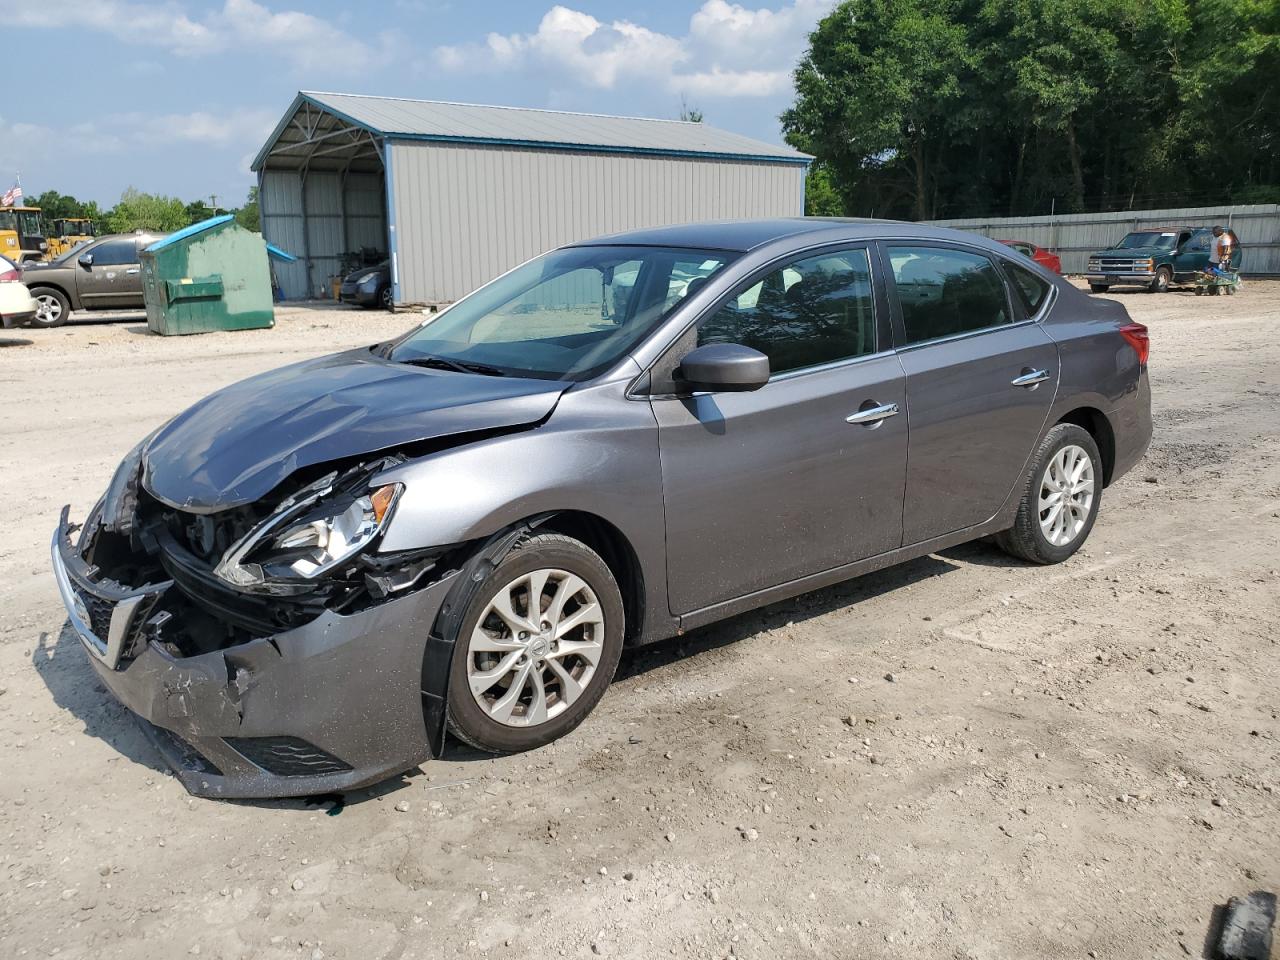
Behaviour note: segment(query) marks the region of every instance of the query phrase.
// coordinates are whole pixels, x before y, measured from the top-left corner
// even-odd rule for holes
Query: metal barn
[[[258,176],[263,233],[270,242],[298,256],[297,263],[275,267],[284,296],[295,299],[321,295],[354,254],[390,256],[395,301],[399,304],[447,304],[532,256],[568,242],[627,229],[709,219],[802,215],[808,155],[697,123],[301,91],[252,163]]]

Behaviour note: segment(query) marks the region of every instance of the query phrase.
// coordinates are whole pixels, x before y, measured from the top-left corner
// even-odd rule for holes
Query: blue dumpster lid
[[[146,248],[146,252],[155,252],[173,244],[182,241],[218,226],[234,220],[234,214],[225,214],[195,223],[173,233],[166,237],[155,242]]]
[[[266,248],[269,256],[285,262],[296,262],[297,257],[283,250],[271,243],[267,243]]]

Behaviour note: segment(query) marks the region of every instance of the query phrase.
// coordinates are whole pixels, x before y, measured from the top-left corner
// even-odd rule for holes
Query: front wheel
[[[1172,272],[1170,268],[1166,266],[1158,268],[1152,281],[1148,288],[1148,292],[1155,293],[1166,293],[1172,280]]]
[[[577,540],[557,534],[540,534],[518,543],[472,595],[455,637],[448,692],[448,727],[461,740],[484,751],[504,753],[534,749],[565,735],[581,723],[602,697],[619,663],[623,644],[624,616],[621,593],[607,565],[595,552]]]
[[[1079,425],[1059,423],[1048,431],[1033,457],[1013,527],[997,535],[996,544],[1012,555],[1039,564],[1059,563],[1070,557],[1087,539],[1100,508],[1103,478],[1102,461],[1094,438]]]
[[[71,311],[70,304],[66,296],[60,291],[54,288],[37,287],[31,290],[31,294],[37,305],[37,312],[30,322],[34,326],[49,328],[61,326],[67,322]]]

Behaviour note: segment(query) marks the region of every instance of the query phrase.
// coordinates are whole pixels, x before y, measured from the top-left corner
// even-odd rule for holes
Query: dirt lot
[[[1088,547],[1063,567],[1034,569],[973,544],[758,612],[625,657],[618,680],[590,720],[564,742],[528,755],[493,759],[462,751],[338,804],[216,802],[190,799],[95,680],[66,624],[48,567],[47,542],[61,503],[82,517],[134,441],[211,388],[281,363],[384,337],[412,319],[355,311],[284,309],[276,330],[160,340],[136,322],[19,332],[34,344],[0,350],[0,475],[8,500],[0,549],[0,861],[0,955],[84,958],[282,958],[573,957],[1126,958],[1200,957],[1215,906],[1252,889],[1280,890],[1280,657],[1280,344],[1275,336],[1280,282],[1253,282],[1234,299],[1119,294],[1135,318],[1150,325],[1157,436],[1145,462],[1108,492]]]

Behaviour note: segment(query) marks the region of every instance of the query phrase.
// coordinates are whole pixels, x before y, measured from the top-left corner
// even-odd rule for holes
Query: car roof
[[[1024,244],[1024,245],[1038,249],[1037,245],[1029,241],[1018,239],[998,239],[997,242],[1007,245],[1017,243]]]
[[[722,220],[645,228],[585,240],[570,246],[619,245],[681,247],[746,252],[776,241],[792,238],[844,240],[869,240],[891,236],[895,238],[948,239],[980,245],[991,242],[982,237],[941,227],[882,219],[793,217],[755,220]]]

